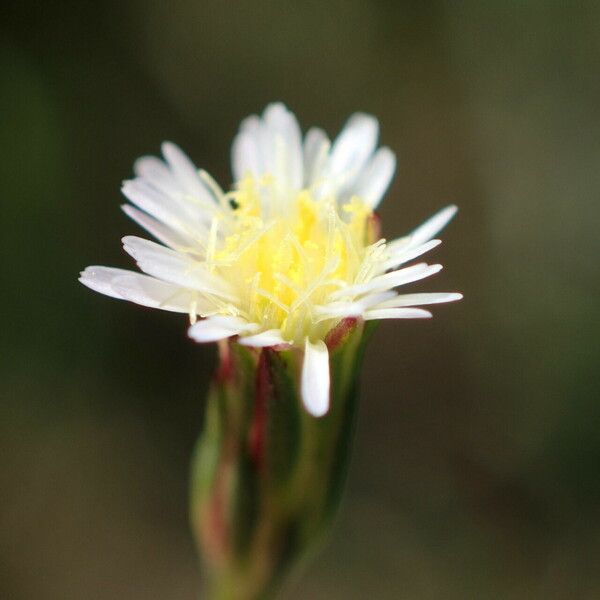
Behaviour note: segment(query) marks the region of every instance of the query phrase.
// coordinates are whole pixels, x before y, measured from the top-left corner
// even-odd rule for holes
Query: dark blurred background
[[[25,0],[3,8],[0,23],[0,242],[2,327],[0,337],[0,597],[13,600],[193,599],[200,589],[194,549],[187,527],[187,478],[190,453],[202,420],[204,394],[215,348],[195,346],[185,337],[186,318],[107,299],[77,284],[77,273],[89,263],[129,267],[119,237],[141,231],[121,213],[119,187],[139,155],[158,152],[162,139],[174,140],[225,186],[230,183],[229,146],[241,118],[281,99],[295,111],[304,127],[319,123],[333,136],[353,110],[369,111],[381,118],[382,142],[397,151],[400,168],[381,210],[385,236],[403,235],[444,204],[455,202],[462,208],[431,260],[444,262],[445,272],[415,290],[464,291],[462,303],[435,308],[433,321],[383,322],[368,350],[358,432],[345,504],[329,547],[285,596],[288,600],[361,599],[600,599],[600,419],[598,278],[600,169],[600,8],[598,2],[512,1],[421,2],[309,1],[44,2]]]

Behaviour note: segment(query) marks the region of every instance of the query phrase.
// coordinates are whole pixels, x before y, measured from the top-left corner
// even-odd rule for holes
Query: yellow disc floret
[[[239,301],[234,304],[224,304],[218,313],[238,315],[264,329],[280,329],[285,340],[301,343],[305,336],[322,338],[332,324],[319,319],[315,309],[326,302],[330,292],[355,282],[369,252],[367,225],[373,211],[356,196],[340,207],[334,197],[316,199],[308,189],[285,198],[271,178],[256,179],[249,176],[238,183],[235,190],[224,197],[226,207],[213,220],[205,261],[210,270],[231,285]]]

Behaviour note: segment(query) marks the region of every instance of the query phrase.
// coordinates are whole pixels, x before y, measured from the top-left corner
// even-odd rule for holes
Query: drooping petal
[[[302,400],[308,412],[316,417],[320,417],[326,414],[329,408],[330,381],[329,360],[329,354],[326,344],[321,340],[313,343],[306,337],[304,356],[301,379],[301,390]]]
[[[201,343],[212,342],[227,338],[241,333],[247,331],[252,331],[259,327],[255,324],[249,324],[244,320],[237,317],[217,316],[207,318],[192,324],[188,330],[189,337],[196,341]]]

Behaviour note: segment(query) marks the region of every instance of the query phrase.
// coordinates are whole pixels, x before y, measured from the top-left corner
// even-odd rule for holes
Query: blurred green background
[[[139,155],[158,152],[162,139],[174,140],[225,186],[230,182],[229,145],[241,118],[278,99],[287,103],[305,127],[320,123],[332,136],[355,109],[379,116],[383,142],[397,151],[400,168],[381,210],[385,236],[403,235],[444,204],[455,202],[462,208],[430,260],[444,262],[444,272],[417,289],[465,292],[462,303],[435,308],[433,321],[383,322],[368,350],[358,431],[345,504],[329,547],[285,596],[289,600],[360,599],[600,599],[600,418],[598,278],[600,174],[600,8],[598,2],[512,1],[421,2],[311,1],[43,2],[26,0],[4,7],[0,25],[0,239],[2,331],[0,335],[0,597],[13,600],[193,599],[200,586],[187,520],[187,463],[202,420],[204,394],[215,348],[195,346],[185,337],[186,319],[103,298],[77,283],[78,272],[89,263],[129,267],[119,237],[141,231],[121,213],[119,187]]]

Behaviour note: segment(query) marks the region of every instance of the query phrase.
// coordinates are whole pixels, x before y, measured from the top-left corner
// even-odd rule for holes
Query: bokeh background
[[[194,346],[185,336],[185,319],[102,298],[77,283],[77,273],[88,264],[130,265],[119,244],[120,236],[140,230],[119,211],[119,187],[138,155],[158,152],[161,140],[174,139],[225,186],[230,182],[229,145],[241,118],[279,98],[296,112],[303,125],[321,124],[332,136],[355,109],[371,112],[381,118],[382,140],[399,154],[398,174],[380,210],[388,237],[407,232],[441,206],[453,201],[462,208],[433,257],[446,265],[444,272],[418,289],[464,291],[462,303],[437,307],[433,321],[384,322],[370,345],[364,370],[361,412],[346,499],[329,547],[284,597],[290,600],[600,599],[600,396],[599,369],[600,79],[600,5],[596,2],[522,1],[238,1],[210,0],[59,2],[20,1],[3,7],[0,23],[0,246],[2,323],[0,337],[0,598],[15,600],[197,599],[200,585],[193,545],[187,529],[187,480],[189,456],[202,421],[204,396],[215,348]]]

